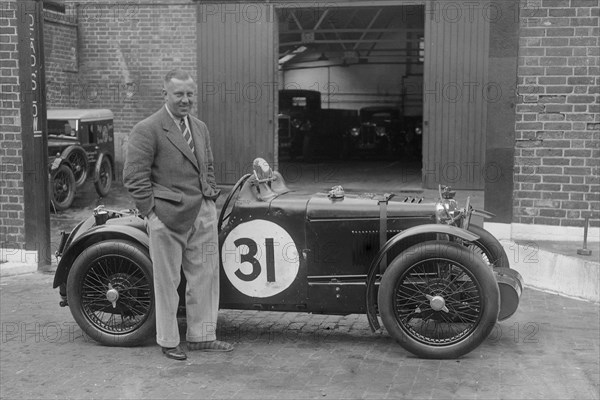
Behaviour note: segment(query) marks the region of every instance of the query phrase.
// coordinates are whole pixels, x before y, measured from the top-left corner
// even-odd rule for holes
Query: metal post
[[[589,217],[585,217],[584,227],[584,231],[583,248],[577,250],[577,254],[581,255],[590,256],[593,252],[589,249],[587,249],[587,237],[588,233]]]

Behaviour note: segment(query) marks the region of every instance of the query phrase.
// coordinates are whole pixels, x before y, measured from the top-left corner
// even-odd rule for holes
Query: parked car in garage
[[[301,156],[308,158],[311,156],[310,147],[318,125],[319,113],[321,109],[321,93],[317,91],[297,89],[286,89],[279,91],[279,104],[278,127],[279,148],[280,152],[285,153],[292,159]]]
[[[51,203],[56,210],[64,210],[70,207],[76,194],[76,189],[80,187],[87,181],[93,181],[97,194],[103,197],[108,194],[114,177],[114,165],[115,159],[114,142],[113,113],[107,109],[52,109],[47,111],[48,145],[50,182],[49,186]]]
[[[369,106],[360,109],[358,125],[351,127],[346,134],[344,142],[344,155],[348,157],[359,155],[386,156],[392,156],[397,153],[401,143],[401,118],[400,111],[397,107],[379,106]]]
[[[288,188],[281,174],[271,169],[264,159],[254,160],[252,173],[242,176],[227,195],[218,219],[220,266],[220,308],[334,314],[364,313],[373,331],[380,329],[380,319],[389,335],[408,351],[422,358],[457,358],[471,351],[484,341],[498,321],[505,320],[516,312],[523,287],[522,277],[511,266],[502,245],[482,227],[483,218],[492,214],[471,208],[468,200],[464,207],[459,207],[450,188],[440,188],[439,200],[426,202],[420,199],[397,197],[392,194],[346,193],[340,185],[328,192],[311,194],[297,193]],[[144,221],[135,210],[111,210],[100,206],[68,233],[63,232],[57,255],[59,260],[52,287],[59,288],[62,306],[69,306],[74,319],[88,336],[105,345],[128,346],[141,344],[155,335],[155,311],[152,266],[149,254],[149,240]],[[185,279],[179,286],[180,312],[185,312]]]
[[[327,159],[338,158],[342,155],[342,148],[341,144],[345,132],[352,126],[357,124],[357,111],[345,109],[322,109],[321,93],[317,91],[296,89],[290,90],[279,90],[279,104],[278,127],[279,148],[280,154],[287,155],[292,159],[301,156],[305,162],[318,158],[323,158]]]
[[[343,153],[344,157],[361,156],[421,159],[423,136],[423,116],[403,116],[397,107],[376,106],[374,107],[364,107],[359,110],[359,116],[357,122],[344,132]]]

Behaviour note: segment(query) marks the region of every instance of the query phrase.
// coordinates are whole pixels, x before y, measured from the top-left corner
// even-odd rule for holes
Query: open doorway
[[[422,155],[424,33],[425,29],[424,6],[420,5],[402,6],[362,6],[306,8],[285,8],[277,10],[279,47],[278,70],[279,91],[278,130],[278,151],[280,164],[314,162],[340,165],[339,170],[358,169],[350,172],[354,177],[362,170],[372,170],[374,165],[400,170],[405,178],[412,170],[420,182]]]

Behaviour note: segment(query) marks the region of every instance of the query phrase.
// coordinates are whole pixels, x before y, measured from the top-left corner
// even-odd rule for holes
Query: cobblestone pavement
[[[146,346],[131,348],[102,347],[85,336],[75,323],[68,309],[58,307],[58,293],[51,288],[53,275],[38,273],[4,278],[0,283],[1,334],[0,339],[0,398],[102,398],[228,398],[287,399],[310,398],[468,398],[498,399],[537,398],[563,398],[582,399],[599,398],[599,306],[532,290],[525,290],[519,311],[509,320],[498,324],[488,339],[477,349],[458,360],[422,360],[410,355],[385,334],[372,334],[363,315],[336,316],[248,311],[222,310],[219,319],[219,336],[234,343],[237,348],[231,353],[190,353],[187,362],[166,359],[151,339]]]

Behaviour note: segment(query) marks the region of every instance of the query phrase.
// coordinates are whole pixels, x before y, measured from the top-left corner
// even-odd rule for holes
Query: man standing
[[[213,159],[208,129],[204,123],[190,114],[197,86],[187,71],[173,70],[166,74],[162,91],[166,104],[153,115],[135,125],[129,137],[124,168],[124,182],[139,211],[146,219],[150,242],[150,255],[153,266],[156,313],[157,342],[167,357],[183,361],[188,357],[180,345],[180,338],[176,317],[179,301],[177,290],[182,268],[187,281],[186,296],[187,330],[186,337],[189,350],[218,351],[233,351],[231,344],[216,340],[216,330],[219,296],[218,246],[215,201],[219,194],[214,175]]]

